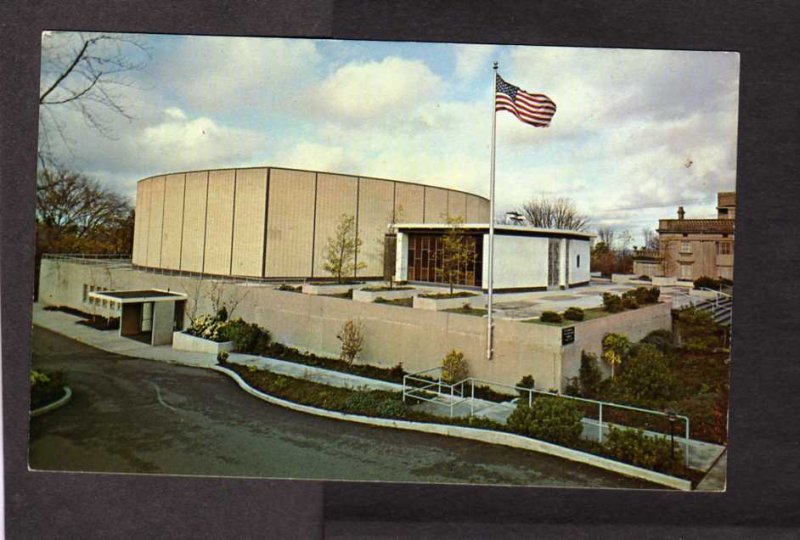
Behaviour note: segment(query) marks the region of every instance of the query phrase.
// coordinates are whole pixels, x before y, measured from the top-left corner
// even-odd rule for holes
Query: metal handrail
[[[441,371],[441,367],[434,367],[403,376],[403,401],[406,402],[406,396],[442,405],[440,401],[415,395],[415,391],[421,391],[436,387],[438,396],[448,396],[446,392],[442,394],[442,388],[449,389],[449,397],[450,416],[452,417],[455,405],[470,399],[470,416],[474,416],[475,394],[476,383],[498,387],[513,389],[522,395],[528,392],[528,405],[532,406],[534,394],[570,399],[576,401],[598,405],[598,442],[602,443],[605,428],[612,424],[603,422],[603,409],[610,407],[633,411],[668,418],[674,418],[682,420],[685,426],[684,433],[684,463],[688,468],[690,461],[689,449],[690,433],[690,420],[688,416],[645,408],[575,396],[566,395],[559,392],[552,392],[470,377],[454,383],[443,382],[440,376],[437,382],[414,376],[435,371]],[[427,386],[407,389],[407,381],[413,381],[429,383]],[[470,384],[470,398],[464,397],[464,384]],[[455,387],[460,387],[460,394],[455,393]],[[461,399],[454,401],[457,394]]]

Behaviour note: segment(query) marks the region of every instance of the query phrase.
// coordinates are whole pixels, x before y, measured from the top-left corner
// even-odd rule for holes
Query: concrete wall
[[[590,280],[590,240],[583,240],[569,239],[569,284],[584,283]]]
[[[494,243],[494,255],[495,261],[493,279],[495,289],[514,288],[547,287],[548,238],[516,236],[508,236],[495,234]],[[483,236],[483,289],[488,288],[488,242],[488,234]]]
[[[438,222],[448,215],[478,222],[488,220],[488,201],[478,196],[450,190],[388,180],[275,168],[249,168],[179,173],[145,179],[138,183],[133,259],[135,265],[220,275],[284,278],[331,277],[324,269],[324,254],[327,240],[332,237],[341,215],[351,215],[356,219],[357,235],[363,242],[357,259],[366,266],[358,276],[377,277],[383,274],[383,236],[391,222]]]
[[[359,318],[365,326],[365,345],[362,361],[390,367],[402,362],[405,369],[411,371],[437,366],[451,349],[463,350],[474,376],[503,383],[514,384],[525,374],[533,375],[539,388],[563,388],[568,377],[576,376],[580,365],[580,350],[600,353],[602,337],[609,332],[623,333],[635,342],[657,328],[670,328],[670,306],[662,304],[576,324],[575,343],[561,348],[561,327],[501,320],[497,320],[495,360],[485,360],[486,320],[480,317],[416,309],[280,291],[264,285],[249,286],[222,284],[223,295],[241,301],[233,315],[259,324],[269,329],[277,341],[322,355],[337,356],[341,347],[336,335],[346,320]],[[40,299],[43,303],[85,309],[81,299],[82,286],[98,276],[90,271],[92,266],[46,259],[41,262]],[[167,288],[189,295],[188,303],[198,302],[197,314],[212,312],[208,298],[193,298],[192,278],[160,275],[129,269],[112,269],[113,281],[118,289]]]

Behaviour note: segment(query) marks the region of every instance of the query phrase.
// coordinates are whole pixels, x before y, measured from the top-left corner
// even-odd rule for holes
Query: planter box
[[[234,345],[232,341],[224,342],[216,342],[191,335],[181,331],[173,332],[173,341],[172,345],[174,349],[193,352],[217,354],[222,351],[231,352]]]
[[[653,286],[673,286],[678,284],[677,278],[673,277],[652,277],[652,282]]]
[[[347,293],[350,289],[357,290],[367,285],[363,283],[353,284],[338,284],[334,283],[330,284],[318,284],[304,283],[302,287],[302,293],[313,295],[323,295],[342,294]]]
[[[398,290],[371,291],[361,290],[353,290],[353,300],[360,302],[373,302],[380,297],[389,300],[401,299],[413,297],[424,292],[417,289],[402,289]]]
[[[612,274],[611,279],[612,283],[626,283],[630,281],[634,280],[638,278],[638,276],[633,274]]]
[[[485,307],[485,299],[483,295],[476,295],[476,296],[452,298],[444,298],[440,299],[434,298],[426,298],[419,296],[414,296],[413,307],[417,309],[421,309],[437,311],[449,309],[461,308],[464,304],[468,304],[472,307],[481,308]]]

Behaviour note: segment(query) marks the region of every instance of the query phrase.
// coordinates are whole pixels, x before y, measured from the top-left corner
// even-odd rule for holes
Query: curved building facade
[[[489,201],[485,198],[460,191],[401,181],[269,167],[182,172],[151,177],[138,181],[132,261],[135,266],[208,274],[279,279],[331,277],[324,269],[324,254],[328,238],[332,237],[342,215],[354,216],[357,235],[363,241],[357,259],[366,266],[358,272],[357,277],[381,277],[383,273],[384,237],[391,223],[442,223],[446,217],[462,217],[466,223],[487,223],[489,218]]]

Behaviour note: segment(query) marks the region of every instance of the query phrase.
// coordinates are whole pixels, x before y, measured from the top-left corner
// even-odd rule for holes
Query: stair
[[[695,308],[702,311],[707,311],[711,312],[715,322],[723,326],[730,326],[732,321],[732,308],[733,302],[732,297],[721,297],[717,300],[704,300],[694,305]]]

